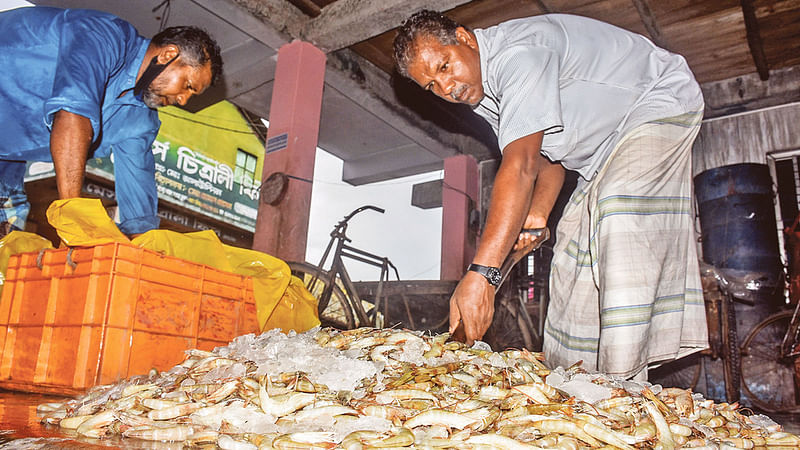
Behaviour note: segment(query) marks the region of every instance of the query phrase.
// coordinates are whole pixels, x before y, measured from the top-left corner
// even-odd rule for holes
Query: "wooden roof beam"
[[[397,27],[412,14],[424,8],[440,11],[446,11],[469,2],[471,0],[384,0],[380,1],[368,0],[338,0],[323,7],[319,16],[306,22],[303,26],[301,38],[310,42],[329,53],[368,39]]]
[[[313,18],[318,16],[322,13],[320,7],[310,0],[290,0],[288,1],[299,9],[305,14]]]
[[[651,40],[659,47],[669,50],[669,45],[657,24],[656,18],[651,9],[648,0],[631,0],[637,10],[645,28],[650,36]]]
[[[741,0],[741,4],[745,25],[748,44],[752,56],[759,76],[762,81],[767,81],[769,78],[769,67],[766,58],[757,18],[752,0]]]

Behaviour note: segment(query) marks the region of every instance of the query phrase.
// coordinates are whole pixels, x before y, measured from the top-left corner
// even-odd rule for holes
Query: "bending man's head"
[[[169,105],[184,105],[192,95],[201,93],[220,79],[222,71],[222,61],[220,49],[216,42],[202,29],[190,26],[169,27],[153,37],[139,72],[138,82],[143,84],[142,99],[147,106],[154,108]]]
[[[484,96],[483,92],[478,45],[474,33],[462,25],[435,11],[423,10],[413,15],[402,24],[394,41],[394,60],[400,73],[416,82],[425,89],[448,101],[476,106]]]

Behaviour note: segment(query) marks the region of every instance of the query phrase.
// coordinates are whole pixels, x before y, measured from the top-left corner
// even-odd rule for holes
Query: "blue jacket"
[[[51,161],[49,142],[54,114],[61,109],[90,118],[93,131],[93,143],[90,157],[112,156],[115,169],[115,186],[120,215],[120,229],[127,234],[140,233],[158,227],[156,186],[154,175],[154,161],[151,146],[160,126],[157,112],[133,97],[131,91],[150,41],[140,36],[132,25],[115,16],[97,11],[40,7],[25,7],[0,13],[0,90],[0,160]]]

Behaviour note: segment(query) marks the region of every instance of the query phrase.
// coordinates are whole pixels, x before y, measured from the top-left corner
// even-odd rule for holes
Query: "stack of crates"
[[[111,243],[87,248],[67,248],[15,255],[10,258],[0,301],[0,388],[22,391],[69,395],[81,393],[95,385],[112,383],[134,375],[147,374],[151,369],[166,370],[185,359],[185,350],[195,348],[207,350],[226,344],[236,336],[259,331],[256,315],[252,279],[123,243]]]

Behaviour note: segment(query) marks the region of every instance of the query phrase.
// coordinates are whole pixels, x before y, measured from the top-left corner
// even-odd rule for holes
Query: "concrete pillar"
[[[278,173],[286,176],[274,177],[276,183],[266,183],[262,190],[253,244],[253,249],[270,254],[286,261],[304,261],[307,238],[315,156],[318,138],[326,59],[325,54],[311,44],[295,40],[279,49],[271,102],[265,159],[263,167],[262,184],[272,175]],[[286,186],[283,195],[273,204],[267,204],[266,188],[271,188],[273,193],[281,187],[281,179]]]
[[[444,180],[442,190],[442,208],[441,271],[440,276],[442,280],[457,280],[463,276],[475,253],[477,240],[476,230],[471,230],[469,226],[470,211],[478,207],[479,172],[476,160],[471,155],[459,155],[444,159]]]

